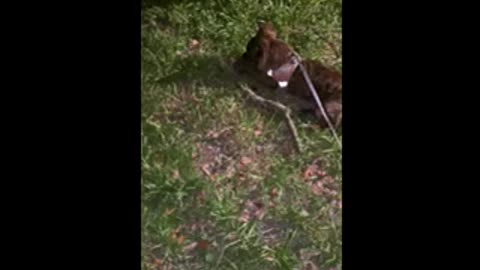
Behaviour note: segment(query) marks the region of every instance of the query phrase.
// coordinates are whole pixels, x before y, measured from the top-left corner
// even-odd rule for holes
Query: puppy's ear
[[[258,20],[257,23],[258,30],[268,31],[275,32],[274,27],[272,22],[264,20]]]
[[[268,22],[264,21],[266,20],[260,19],[258,20],[257,21],[257,28],[260,29]]]

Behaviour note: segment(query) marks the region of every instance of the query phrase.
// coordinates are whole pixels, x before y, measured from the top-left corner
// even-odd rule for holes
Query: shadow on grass
[[[246,83],[256,92],[260,95],[266,98],[278,101],[292,108],[303,121],[315,122],[315,118],[310,109],[302,110],[298,109],[298,100],[290,97],[286,97],[275,90],[276,84],[268,77],[258,78],[258,75],[252,73],[249,69],[248,63],[231,58],[224,58],[217,56],[193,55],[183,56],[176,59],[174,65],[178,67],[179,71],[156,80],[155,83],[161,85],[169,85],[174,84],[183,88],[184,90],[191,91],[196,87],[200,86],[213,89],[227,89],[227,92],[221,91],[222,95],[231,91],[242,91],[239,87],[239,83]],[[272,114],[273,108],[265,108],[247,99],[246,98],[244,106],[254,108],[260,113],[268,116]],[[278,119],[282,119],[281,114]]]
[[[235,87],[238,77],[235,73],[232,67],[233,60],[229,59],[226,59],[216,56],[190,55],[190,56],[179,58],[176,60],[174,65],[180,67],[179,71],[156,80],[156,83],[161,84],[177,84],[190,86],[195,85],[202,85],[209,88]]]

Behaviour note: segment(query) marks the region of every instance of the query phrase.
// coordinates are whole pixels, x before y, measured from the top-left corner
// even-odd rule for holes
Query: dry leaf
[[[330,189],[328,193],[329,193],[330,196],[334,197],[339,193],[337,191],[333,190]]]
[[[322,178],[322,182],[324,182],[326,184],[334,184],[335,181],[334,181],[333,177],[329,176],[325,176]]]
[[[258,137],[262,134],[262,131],[260,130],[255,130],[254,133],[255,136]]]
[[[175,242],[180,245],[184,242],[185,238],[185,236],[181,234],[180,233],[180,227],[177,228],[171,232],[170,238]]]
[[[324,186],[323,188],[323,183],[320,181],[316,181],[315,183],[311,185],[311,189],[314,194],[317,195],[322,195],[325,191]]]
[[[242,157],[240,162],[244,165],[247,165],[251,163],[252,161],[252,159],[248,157],[244,156],[245,157]]]
[[[164,217],[171,215],[176,209],[174,208],[170,209],[166,209],[163,214]]]
[[[242,212],[241,217],[240,215],[239,221],[243,223],[247,222],[253,219],[254,218],[258,220],[262,220],[265,214],[265,208],[263,203],[259,202],[254,202],[250,200],[246,200],[248,201],[245,204],[245,208]]]
[[[257,220],[262,220],[265,214],[265,211],[263,207],[258,209],[254,212],[254,216],[255,216]]]
[[[183,235],[179,235],[176,239],[177,244],[181,245],[184,241],[185,240],[185,236]]]
[[[192,243],[188,245],[183,248],[183,251],[186,253],[191,251],[197,247],[197,242],[192,242]]]
[[[219,135],[219,132],[212,130],[213,131],[209,131],[206,136],[208,137],[206,138],[211,138],[215,139],[219,137],[220,133]]]
[[[205,175],[210,177],[211,175],[211,173],[209,169],[210,165],[210,164],[207,163],[207,164],[202,165],[201,169],[203,173],[204,172]]]
[[[155,266],[156,267],[159,269],[161,269],[162,263],[162,261],[160,259],[156,258],[154,258],[153,261],[153,263]]]
[[[305,180],[309,179],[315,175],[317,170],[318,170],[318,166],[314,164],[315,165],[309,165],[305,171],[304,171],[303,175],[303,179]]]
[[[243,210],[241,215],[238,220],[240,220],[238,221],[242,223],[246,223],[250,220],[250,216],[248,210]]]
[[[197,247],[198,249],[203,250],[207,250],[209,245],[208,241],[204,240],[200,240],[196,243],[198,244]]]
[[[196,48],[199,47],[200,43],[198,40],[194,39],[190,40],[190,41],[188,45],[188,48],[191,50]]]
[[[255,202],[254,205],[257,209],[259,208],[263,208],[264,206],[265,205],[261,202]]]
[[[278,196],[278,189],[275,187],[271,189],[270,194],[271,197],[274,198]]]
[[[176,169],[172,171],[172,175],[173,179],[178,179],[180,176],[179,170],[177,169]]]
[[[318,165],[314,163],[308,166],[303,173],[303,180],[306,181],[316,179],[323,178],[326,176],[326,172],[320,169],[319,165]],[[330,179],[326,179],[329,181],[330,181]]]
[[[300,216],[304,217],[308,217],[310,214],[304,209],[302,209],[301,213],[300,211]]]
[[[229,164],[224,175],[225,175],[226,178],[232,178],[234,176],[235,172],[235,168],[233,164]]]
[[[303,270],[318,270],[318,267],[310,261],[308,261],[304,263],[304,267]]]

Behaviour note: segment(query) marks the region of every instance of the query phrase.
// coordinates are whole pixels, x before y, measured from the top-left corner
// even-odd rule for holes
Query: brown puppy
[[[258,69],[262,71],[267,72],[270,70],[274,70],[279,68],[290,60],[293,54],[293,52],[289,46],[285,43],[277,39],[276,31],[275,33],[272,23],[261,23],[257,34],[259,41],[260,52],[259,56],[258,65]]]
[[[267,23],[259,22],[256,35],[250,39],[246,47],[246,50],[242,57],[234,63],[234,69],[239,73],[257,81],[261,82],[270,88],[276,88],[279,84],[286,83],[296,67],[289,66],[288,63],[291,59],[292,51],[287,44],[277,39],[277,36],[271,23]]]
[[[269,88],[274,89],[276,86],[285,87],[285,91],[292,96],[299,98],[303,104],[301,107],[308,110],[315,110],[315,114],[321,119],[322,126],[326,128],[326,123],[317,107],[300,68],[292,60],[293,52],[288,45],[283,42],[276,39],[276,35],[271,23],[260,23],[256,36],[251,39],[247,45],[246,51],[239,60],[237,60],[234,66],[237,71],[244,74],[261,82]],[[306,70],[319,96],[330,119],[335,126],[339,126],[342,118],[342,78],[340,73],[333,69],[324,66],[321,62],[313,60],[304,60],[302,63]]]
[[[332,122],[332,124],[338,127],[342,119],[342,77],[339,72],[331,68],[324,66],[321,62],[314,60],[304,60],[302,63],[319,97],[323,104],[327,114]],[[297,68],[291,77],[286,91],[290,94],[301,98],[312,103],[316,107],[314,98],[302,73],[300,68]],[[326,123],[318,108],[315,110],[315,114],[322,119],[322,126],[326,126]]]
[[[290,47],[284,42],[277,39],[277,35],[273,28],[273,24],[269,23],[258,22],[259,27],[255,37],[252,38],[248,43],[244,57],[251,60],[255,64],[257,69],[262,72],[266,72],[277,69],[289,61],[293,53]]]
[[[320,62],[315,60],[304,60],[301,62],[310,78],[321,100],[322,99],[327,99],[336,94],[341,93],[342,89],[342,75],[337,71],[324,65]],[[306,98],[311,99],[312,95],[305,80],[300,68],[297,68],[290,78],[287,92],[293,95]]]

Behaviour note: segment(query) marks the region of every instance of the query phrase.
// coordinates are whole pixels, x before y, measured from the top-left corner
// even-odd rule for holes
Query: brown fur
[[[244,54],[244,58],[248,59],[255,64],[257,69],[262,72],[266,72],[271,69],[276,69],[288,62],[292,54],[291,48],[285,43],[277,39],[277,35],[271,23],[260,23],[259,28],[255,36],[248,42],[246,53]]]
[[[302,63],[314,86],[321,101],[322,101],[326,111],[333,125],[339,126],[342,119],[342,77],[339,72],[331,68],[324,66],[321,62],[314,60],[304,60]],[[287,90],[289,94],[302,98],[311,102],[316,103],[302,73],[300,68],[297,68],[290,79]],[[322,119],[322,126],[326,126],[326,122],[321,115],[318,109],[316,109],[316,115]]]
[[[290,73],[288,65],[284,65],[291,59],[292,51],[288,45],[276,39],[276,34],[271,24],[268,23],[260,25],[257,35],[248,41],[246,51],[239,60],[235,62],[234,66],[238,73],[244,74],[271,89],[275,88],[276,81],[265,74],[270,69],[276,70],[282,72],[280,67],[285,68],[285,73]],[[340,73],[333,69],[325,66],[321,62],[313,60],[304,60],[302,63],[306,70],[333,124],[338,127],[341,123],[342,119],[342,77]],[[300,68],[298,66],[291,76],[287,87],[286,92],[307,102],[308,108],[316,108],[315,101],[308,87]],[[326,123],[319,111],[315,109],[315,113],[321,120],[322,127],[326,127]]]

